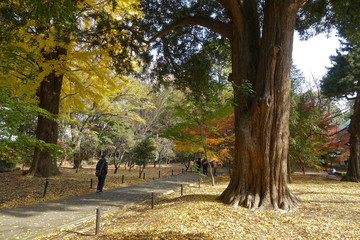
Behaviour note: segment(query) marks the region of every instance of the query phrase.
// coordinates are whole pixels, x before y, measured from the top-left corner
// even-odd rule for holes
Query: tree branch
[[[227,10],[230,10],[229,1],[230,0],[216,0],[217,2]]]
[[[301,8],[303,4],[304,4],[309,0],[298,0],[297,4],[298,8]]]
[[[229,4],[229,9],[231,13],[231,18],[235,25],[239,27],[241,27],[243,25],[243,21],[244,17],[242,11],[241,12],[241,7],[238,1],[236,0],[228,0]]]
[[[335,135],[344,131],[348,129],[348,127],[346,127],[332,134],[328,135],[330,137],[335,136]]]
[[[346,95],[345,94],[345,98],[349,101],[357,99],[355,98],[357,97],[350,97]]]
[[[225,37],[230,38],[231,36],[231,29],[229,25],[220,21],[200,16],[194,16],[192,17],[186,17],[174,22],[166,27],[148,41],[149,42],[153,41],[158,38],[161,38],[171,31],[179,27],[187,25],[197,25],[205,27]]]

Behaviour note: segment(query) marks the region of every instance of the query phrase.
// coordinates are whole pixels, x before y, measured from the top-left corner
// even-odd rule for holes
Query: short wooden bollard
[[[122,175],[122,185],[124,182],[124,177],[126,176]]]
[[[143,174],[143,178],[145,181],[145,171]]]
[[[174,174],[174,170],[172,168],[172,177]]]
[[[47,179],[44,186],[44,190],[42,198],[43,197],[47,196],[46,195],[49,182]]]
[[[184,169],[182,169],[182,175],[184,173]]]
[[[93,187],[93,179],[90,179],[90,189],[94,188]]]
[[[183,196],[183,184],[181,184],[181,196]]]
[[[96,208],[96,222],[95,231],[95,235],[98,235],[99,234],[100,226],[100,209],[98,208]]]
[[[201,178],[199,178],[199,189],[201,186]]]
[[[159,171],[158,177],[161,178],[161,171]]]
[[[152,193],[151,207],[153,210],[154,208],[155,201],[154,197],[154,193]]]

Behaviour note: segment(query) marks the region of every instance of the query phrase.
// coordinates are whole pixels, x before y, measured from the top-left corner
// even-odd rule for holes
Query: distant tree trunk
[[[63,75],[60,75],[53,71],[41,83],[37,93],[39,100],[39,106],[56,116],[59,112],[60,96],[63,78]],[[46,177],[56,175],[60,173],[55,160],[48,151],[41,150],[40,148],[36,147],[34,152],[34,156],[29,173],[37,176]],[[58,125],[57,121],[39,115],[37,124],[36,135],[37,139],[45,142],[46,143],[57,144],[58,136]],[[60,55],[64,55],[67,51],[62,48],[58,47],[52,52],[43,54],[46,60],[59,60]]]
[[[290,77],[291,57],[295,22],[299,1],[272,0],[266,1],[261,40],[259,35],[260,28],[256,27],[257,21],[250,16],[256,15],[256,3],[247,0],[243,3],[245,19],[239,19],[240,24],[233,28],[233,35],[231,39],[232,55],[232,75],[229,79],[234,83],[235,99],[237,105],[235,109],[235,141],[236,147],[232,173],[229,185],[219,198],[225,203],[244,206],[251,209],[268,210],[282,210],[287,211],[297,206],[298,200],[290,191],[287,186],[287,164],[289,129],[290,87]],[[244,87],[245,80],[251,81],[255,92],[252,97]]]
[[[346,180],[354,181],[359,182],[360,180],[360,90],[358,90],[354,105],[354,112],[351,118],[351,121],[349,126],[350,140],[350,156],[348,164],[347,175]],[[358,79],[358,87],[360,87],[360,82]]]
[[[182,163],[185,167],[185,168],[186,173],[189,169],[191,165],[192,159],[192,158],[190,155],[185,162],[182,162]]]
[[[139,178],[141,178],[145,168],[145,165],[139,165]]]
[[[124,150],[121,154],[119,151],[119,155],[117,163],[116,160],[116,155],[115,153],[114,160],[114,165],[115,167],[114,174],[116,174],[121,164],[123,158],[125,154],[125,152]],[[126,164],[125,165],[126,167]]]
[[[288,183],[291,183],[292,181],[291,174],[292,172],[290,159],[288,157],[287,164],[287,177]]]

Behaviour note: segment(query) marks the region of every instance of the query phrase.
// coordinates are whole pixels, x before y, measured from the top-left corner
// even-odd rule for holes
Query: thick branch
[[[220,21],[209,18],[198,16],[195,16],[191,17],[186,17],[178,20],[164,28],[164,29],[150,39],[149,42],[153,41],[157,38],[161,38],[162,37],[171,31],[179,27],[187,25],[197,25],[205,27],[225,37],[230,38],[231,34],[231,29],[229,25]]]
[[[243,21],[244,17],[242,12],[241,10],[241,6],[240,6],[238,1],[236,0],[228,0],[229,2],[229,6],[231,14],[231,18],[235,25],[239,27],[241,27],[243,25]]]

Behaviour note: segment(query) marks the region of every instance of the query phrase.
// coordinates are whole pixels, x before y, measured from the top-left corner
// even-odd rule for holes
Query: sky
[[[299,36],[296,32],[294,37],[293,54],[293,60],[298,69],[302,71],[307,81],[312,82],[313,78],[317,79],[321,79],[323,75],[325,75],[327,71],[326,67],[331,67],[331,63],[329,57],[336,54],[336,49],[340,46],[339,39],[335,35],[337,34],[333,33],[328,39],[325,34],[318,35],[306,41],[299,41]]]

